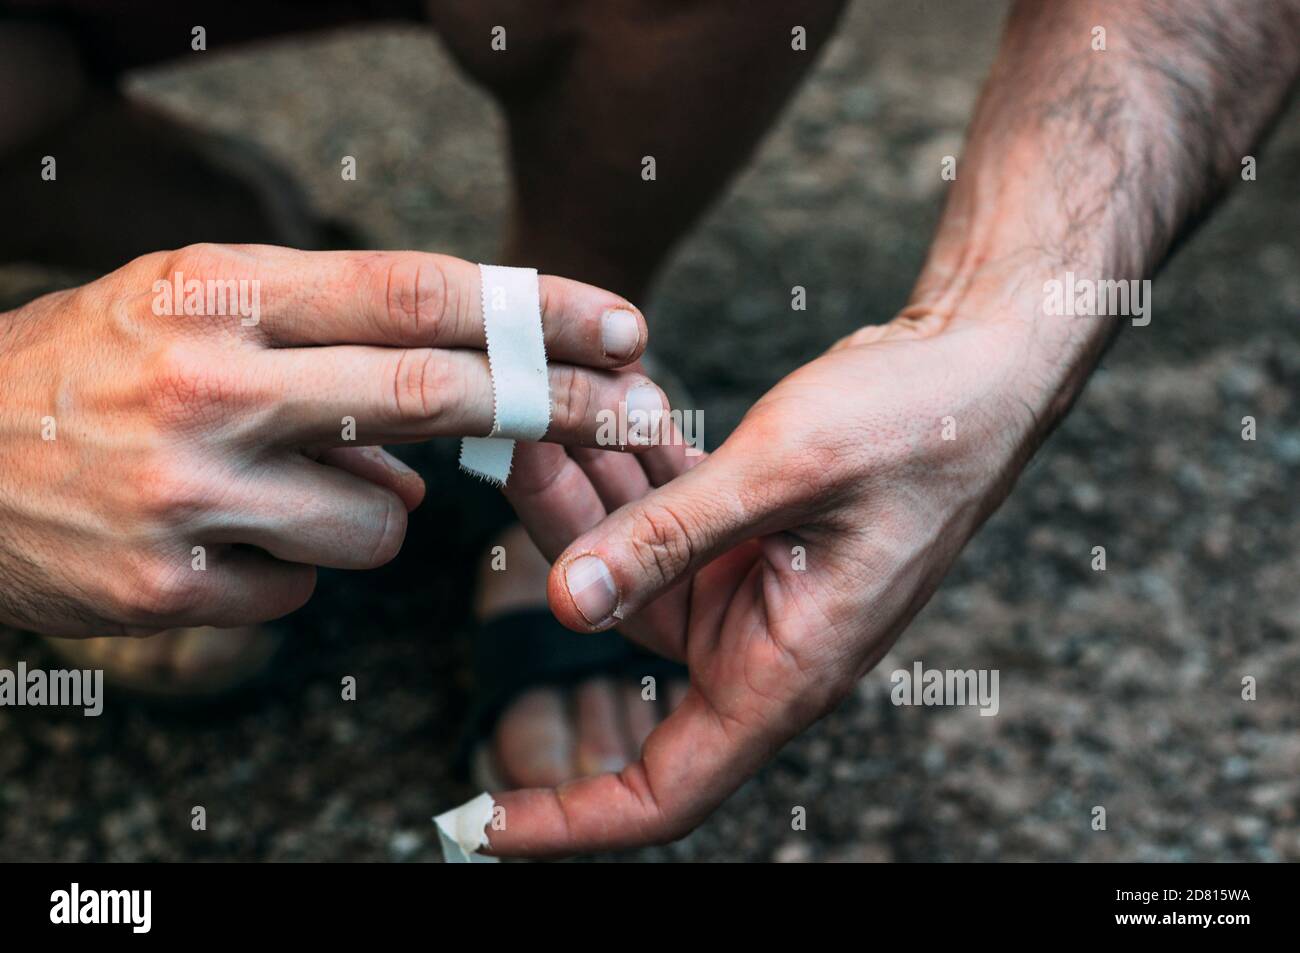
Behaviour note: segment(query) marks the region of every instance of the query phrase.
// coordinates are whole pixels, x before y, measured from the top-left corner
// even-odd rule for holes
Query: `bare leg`
[[[664,3],[660,0],[590,0],[542,5],[519,0],[495,0],[473,4],[432,0],[430,14],[459,63],[499,99],[508,117],[515,195],[502,258],[605,286],[640,302],[671,247],[700,216],[750,154],[827,39],[843,3],[838,0],[804,4],[793,18],[781,1]],[[638,757],[641,744],[663,712],[672,709],[685,692],[682,683],[669,685],[664,707],[645,704],[635,686],[598,677],[568,692],[540,687],[523,694],[500,717],[491,746],[493,773],[510,785],[549,786],[574,776],[613,770]],[[477,613],[482,620],[524,605],[544,605],[548,564],[517,526],[497,541],[511,553],[510,573],[481,573]],[[809,50],[791,50],[791,29],[798,24],[807,30]],[[497,25],[506,29],[506,52],[493,51],[489,42]],[[655,159],[656,180],[642,180],[642,161],[648,155]]]
[[[431,0],[430,16],[461,65],[500,100],[508,118],[515,197],[506,240],[506,257],[606,287],[639,300],[672,246],[706,209],[749,156],[830,35],[844,0],[803,3],[794,14],[782,0],[698,0],[666,4],[659,0],[573,0],[555,5],[503,0],[467,4],[451,0]],[[808,51],[791,49],[791,29],[798,24],[807,30]],[[506,28],[507,51],[495,53],[490,44],[493,26]],[[657,180],[642,181],[642,159],[654,156]]]

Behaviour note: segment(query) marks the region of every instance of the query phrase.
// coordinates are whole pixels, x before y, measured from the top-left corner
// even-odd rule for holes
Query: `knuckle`
[[[630,535],[631,551],[641,567],[664,580],[674,578],[682,568],[690,564],[693,556],[693,547],[690,527],[673,508],[657,504],[649,504],[636,511]]]
[[[132,617],[145,619],[166,618],[184,614],[198,605],[203,593],[202,573],[192,570],[188,560],[177,559],[174,564],[155,562],[146,564],[136,576],[132,589],[127,598]]]
[[[742,494],[749,510],[761,510],[777,505],[806,503],[843,488],[860,474],[861,436],[851,431],[841,431],[829,426],[793,427],[778,413],[760,411],[754,415],[748,447],[750,464],[756,477]]]
[[[637,840],[641,843],[652,845],[666,845],[679,840],[691,833],[699,825],[699,820],[679,810],[666,809],[664,804],[656,797],[645,768],[640,765],[633,765],[620,774],[620,778],[642,809],[642,818]]]
[[[228,368],[228,362],[217,360],[193,346],[179,343],[169,343],[156,350],[148,360],[144,380],[144,402],[162,423],[171,423],[192,420],[197,417],[206,417],[212,409],[229,403],[236,392],[234,375]]]
[[[175,272],[172,267],[180,253],[179,250],[149,252],[131,260],[116,270],[103,277],[108,278],[117,277],[125,281],[137,281],[143,277],[151,282],[158,277],[169,277]]]
[[[228,266],[233,250],[227,246],[210,242],[202,242],[188,245],[163,254],[162,259],[162,272],[165,277],[170,277],[179,271],[188,277],[196,278],[204,276],[219,277]]]
[[[401,341],[436,342],[444,329],[448,312],[448,290],[446,272],[432,255],[398,255],[386,259],[380,267],[385,300],[385,314],[390,334],[395,331]]]
[[[561,366],[552,369],[551,387],[552,405],[552,416],[551,429],[577,431],[593,418],[596,398],[595,386],[592,378],[575,367]]]
[[[173,525],[181,524],[207,509],[208,495],[196,477],[192,468],[166,460],[146,463],[135,475],[134,497],[140,512],[153,520]]]
[[[540,310],[543,316],[552,318],[566,313],[571,308],[566,284],[550,276],[540,276],[538,282],[539,304]]]
[[[444,355],[437,350],[428,348],[402,350],[395,360],[392,376],[390,411],[395,422],[436,419],[441,416],[447,408],[456,405],[456,395],[451,391],[455,385],[455,377]]]

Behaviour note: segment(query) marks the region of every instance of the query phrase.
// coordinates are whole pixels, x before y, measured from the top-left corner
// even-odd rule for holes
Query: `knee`
[[[467,4],[460,0],[425,0],[429,20],[458,64],[472,79],[492,92],[501,95],[536,84],[556,70],[576,41],[577,10],[584,4],[569,0],[541,4],[524,0],[486,0]]]

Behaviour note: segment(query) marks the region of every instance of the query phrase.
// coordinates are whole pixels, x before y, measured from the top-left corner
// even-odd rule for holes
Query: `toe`
[[[83,666],[103,669],[107,680],[113,684],[150,695],[177,697],[218,695],[239,687],[264,670],[281,642],[281,636],[266,627],[243,627],[232,629],[190,628],[169,630],[147,637],[111,637],[51,642],[52,646],[64,657]]]
[[[495,747],[498,765],[507,781],[514,785],[526,787],[551,787],[567,781],[572,773],[573,739],[570,723],[561,694],[555,689],[533,689],[521,695],[504,713],[498,721],[495,736]]]
[[[657,725],[659,718],[659,710],[654,697],[647,699],[641,686],[636,683],[626,683],[622,689],[626,730],[631,753],[633,757],[639,757],[644,742]]]
[[[216,679],[235,668],[260,666],[268,656],[274,644],[257,627],[241,627],[231,629],[191,628],[178,631],[168,660],[174,677],[184,683],[196,683]]]
[[[612,682],[606,678],[595,678],[581,684],[577,689],[574,697],[575,705],[577,746],[575,766],[579,775],[588,775],[619,771],[627,764],[629,753],[621,716],[619,696]]]

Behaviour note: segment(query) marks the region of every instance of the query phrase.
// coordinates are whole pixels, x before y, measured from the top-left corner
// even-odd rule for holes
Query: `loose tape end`
[[[463,439],[459,460],[459,467],[465,472],[484,480],[497,487],[505,486],[511,472],[515,440],[507,438],[484,438],[468,437]]]
[[[438,832],[445,862],[452,863],[487,863],[498,862],[497,858],[477,853],[480,849],[489,845],[486,829],[492,822],[496,803],[489,793],[484,793],[457,808],[439,815],[433,819]]]

